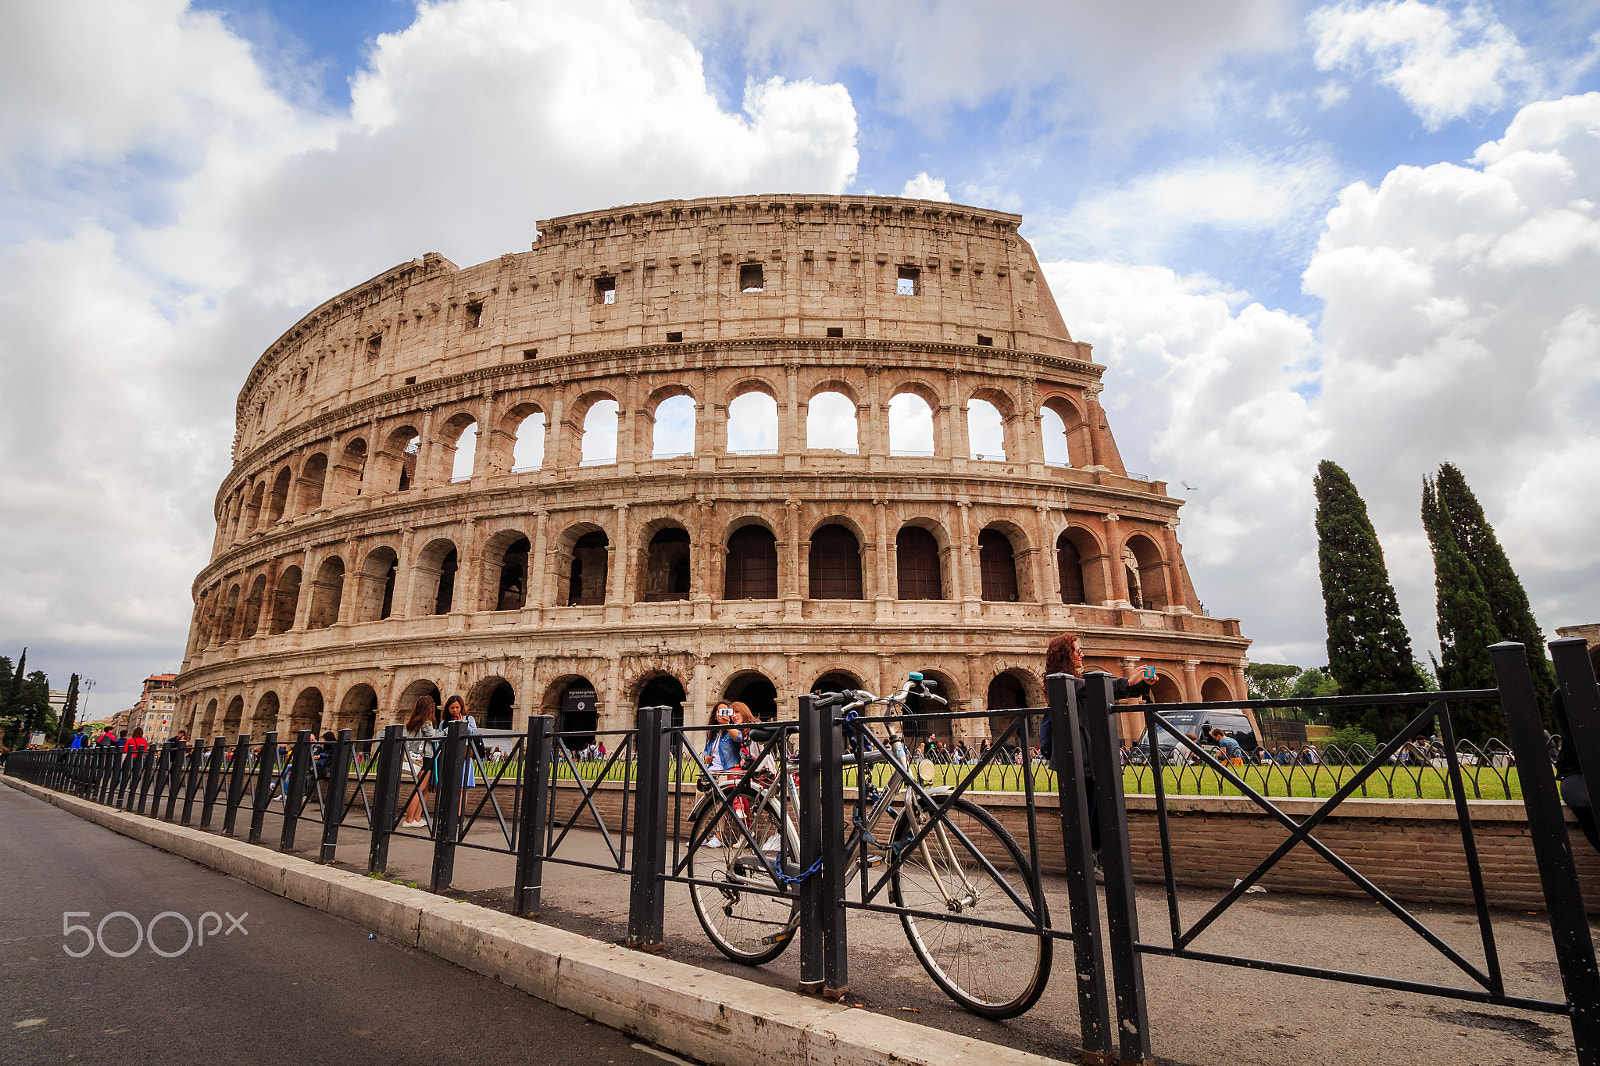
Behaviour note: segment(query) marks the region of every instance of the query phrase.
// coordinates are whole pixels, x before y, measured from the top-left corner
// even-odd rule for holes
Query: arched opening
[[[221,730],[224,735],[235,736],[239,734],[242,726],[244,707],[244,701],[242,696],[235,696],[229,702],[225,711]]]
[[[1151,691],[1151,695],[1155,703],[1180,703],[1185,701],[1181,687],[1173,677],[1159,672]]]
[[[836,671],[827,672],[816,680],[809,690],[814,693],[840,692],[850,690],[859,690],[863,688],[863,681],[847,671]]]
[[[1040,412],[1040,427],[1045,465],[1064,467],[1071,467],[1069,445],[1066,425],[1061,416],[1056,410],[1046,407]]]
[[[989,722],[991,736],[998,739],[1015,719],[1016,715],[997,713],[1010,709],[1027,707],[1026,691],[1021,680],[1010,672],[997,674],[989,684],[986,697],[986,707],[990,711]],[[1018,761],[1020,754],[1020,737],[1013,737],[1007,743],[1009,761]],[[1037,744],[1037,730],[1029,728],[1029,746]]]
[[[943,598],[943,592],[939,546],[933,534],[925,528],[913,525],[901,527],[896,536],[897,597],[902,600],[938,600]]]
[[[584,534],[575,541],[572,548],[567,606],[603,605],[606,601],[609,545],[607,534],[597,530]]]
[[[934,692],[950,702],[948,707],[912,692],[907,699],[905,716],[902,720],[903,734],[908,745],[915,751],[922,745],[936,741],[937,749],[926,753],[940,762],[948,760],[953,743],[952,722],[948,719],[928,720],[920,716],[956,710],[954,691],[947,676],[937,672],[922,671],[926,680],[934,683]]]
[[[727,452],[738,455],[765,455],[777,453],[778,435],[777,400],[761,391],[750,391],[737,396],[727,405]]]
[[[1123,550],[1123,562],[1127,577],[1130,603],[1137,609],[1161,610],[1171,603],[1166,578],[1166,568],[1159,549],[1149,538],[1140,533],[1129,537]]]
[[[261,516],[265,492],[265,483],[258,481],[255,485],[250,498],[250,502],[246,509],[246,531],[253,531],[257,526]]]
[[[277,729],[277,722],[279,711],[279,698],[275,692],[269,691],[261,697],[252,716],[249,732],[254,736],[260,736]]]
[[[330,480],[331,502],[336,506],[358,496],[362,489],[368,454],[367,442],[357,437],[346,444],[337,463],[333,469]]]
[[[647,548],[640,598],[645,602],[655,602],[685,600],[689,598],[691,575],[689,534],[680,527],[667,527],[655,532]]]
[[[508,730],[512,728],[515,699],[514,687],[503,678],[490,678],[476,684],[468,700],[468,711],[484,729],[499,730]]]
[[[809,557],[809,595],[814,600],[832,599],[859,600],[863,598],[862,576],[859,543],[853,532],[841,524],[831,523],[816,529],[811,538]]]
[[[1066,604],[1087,604],[1085,574],[1080,550],[1066,530],[1058,536],[1056,547],[1059,588],[1062,602]]]
[[[334,724],[336,729],[351,728],[355,740],[370,740],[376,735],[378,699],[376,692],[371,686],[363,683],[353,686],[343,698]]]
[[[274,591],[269,633],[274,635],[284,633],[293,627],[298,607],[302,577],[302,572],[298,566],[289,566],[281,572]]]
[[[272,522],[277,521],[283,517],[288,500],[291,483],[291,472],[289,467],[285,466],[276,475],[268,501],[268,510],[267,521]]]
[[[492,577],[494,590],[492,611],[520,610],[526,603],[528,576],[528,559],[531,547],[528,537],[518,536],[507,544],[503,550],[489,559],[490,572]]]
[[[1014,548],[1009,537],[997,528],[989,527],[979,533],[979,547],[982,600],[995,602],[1016,602],[1019,598]]]
[[[618,423],[618,404],[615,400],[603,399],[591,405],[585,415],[581,446],[581,466],[613,465],[617,459]]]
[[[1003,417],[992,402],[976,397],[967,402],[967,415],[969,451],[972,459],[987,461],[1005,461],[1007,456]]]
[[[246,598],[239,629],[241,639],[251,639],[257,634],[267,587],[265,575],[257,575],[251,585],[249,594]],[[232,614],[232,603],[237,600],[237,585],[230,600],[229,614]],[[227,635],[232,636],[231,629]]]
[[[834,450],[850,454],[858,454],[858,429],[856,404],[847,396],[837,391],[826,391],[813,396],[808,404],[806,424],[807,432],[807,450]]]
[[[308,687],[299,694],[292,708],[287,728],[289,733],[293,734],[301,730],[310,730],[314,736],[320,735],[324,699],[322,693],[316,687]]]
[[[415,594],[422,598],[416,605],[416,614],[433,615],[449,614],[453,607],[458,563],[457,549],[451,540],[441,538],[430,542],[418,556],[416,567]]]
[[[1201,696],[1202,702],[1231,702],[1234,698],[1229,686],[1223,679],[1214,676],[1206,679],[1202,686]]]
[[[760,524],[748,524],[734,531],[727,543],[723,599],[777,599],[777,550],[774,536],[770,530]]]
[[[198,732],[199,736],[211,736],[217,724],[216,719],[218,708],[218,702],[215,698],[208,702]]]
[[[313,582],[311,607],[308,629],[317,629],[329,627],[338,621],[345,575],[345,565],[339,556],[331,556],[323,561]]]
[[[214,643],[224,643],[234,639],[234,628],[237,617],[240,594],[240,589],[239,585],[234,585],[230,589],[218,618],[217,625],[213,635]],[[262,581],[264,588],[264,577]]]
[[[429,679],[417,679],[406,686],[401,692],[396,705],[394,722],[404,725],[414,710],[417,702],[423,694],[429,696],[434,702],[436,712],[442,712],[443,699],[436,683]]]
[[[932,457],[936,452],[932,407],[923,397],[915,393],[906,392],[895,395],[889,402],[889,447],[891,456]]]
[[[295,509],[296,513],[307,513],[321,507],[327,477],[328,459],[325,453],[318,452],[310,457],[303,467],[299,482]]]
[[[390,491],[404,491],[414,487],[417,477],[421,443],[420,433],[412,426],[403,426],[390,434],[384,449],[384,464],[388,471]]]
[[[652,459],[662,459],[693,455],[695,446],[696,418],[696,408],[694,400],[685,394],[667,398],[653,410],[652,447]]]
[[[658,674],[647,681],[641,689],[637,701],[637,707],[656,706],[668,706],[672,707],[671,720],[673,725],[680,726],[684,724],[684,716],[683,703],[685,699],[685,689],[681,682],[675,677],[669,674]]]
[[[512,458],[512,472],[524,472],[541,468],[544,460],[547,423],[545,414],[537,409],[523,416],[516,424]]]
[[[778,716],[776,688],[771,680],[761,673],[752,671],[737,675],[726,686],[722,699],[744,703],[759,720],[770,721]]]
[[[474,473],[479,434],[477,423],[469,420],[460,429],[451,448],[451,468],[450,479],[452,483],[469,481]]]
[[[586,677],[576,677],[568,681],[561,690],[558,703],[557,726],[560,733],[577,735],[562,738],[571,750],[579,750],[592,742],[598,725],[599,706],[595,687]]]
[[[380,620],[390,617],[393,607],[398,567],[398,557],[394,549],[384,546],[375,549],[368,554],[362,565],[359,596],[356,613],[356,621],[360,622]]]

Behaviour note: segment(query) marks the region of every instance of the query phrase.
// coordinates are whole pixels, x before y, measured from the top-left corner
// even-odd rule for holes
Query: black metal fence
[[[837,998],[849,991],[849,922],[874,914],[895,916],[930,976],[970,1010],[1004,1018],[1031,1007],[1049,978],[1054,945],[1070,942],[1080,1026],[1069,1040],[1086,1062],[1148,1062],[1152,1057],[1142,969],[1146,958],[1172,957],[1565,1015],[1572,1024],[1580,1062],[1600,1066],[1600,979],[1564,818],[1523,648],[1507,643],[1493,648],[1498,687],[1490,690],[1299,700],[1300,705],[1404,704],[1415,713],[1402,733],[1370,759],[1328,767],[1334,793],[1311,815],[1299,819],[1278,808],[1262,781],[1179,733],[1164,717],[1195,705],[1146,705],[1148,735],[1172,734],[1192,761],[1147,778],[1155,795],[1163,865],[1165,938],[1141,936],[1124,806],[1125,753],[1114,736],[1112,678],[1047,678],[1048,707],[1019,710],[983,756],[959,767],[925,768],[900,756],[895,721],[856,715],[849,695],[802,696],[797,719],[758,728],[756,754],[733,772],[716,772],[700,753],[708,727],[674,725],[668,707],[639,707],[635,728],[600,734],[613,749],[600,763],[580,763],[569,748],[592,737],[556,733],[548,716],[533,716],[524,733],[472,735],[456,723],[442,737],[407,738],[393,725],[378,739],[318,741],[308,732],[171,744],[132,756],[107,748],[12,753],[6,773],[133,813],[263,843],[268,813],[283,805],[276,846],[293,849],[299,833],[320,829],[319,858],[332,862],[342,833],[366,835],[368,871],[386,871],[394,837],[428,841],[432,848],[431,889],[450,889],[458,847],[503,853],[514,859],[512,911],[539,914],[545,862],[629,877],[628,945],[661,950],[667,885],[722,895],[731,917],[736,896],[765,900],[768,931],[741,957],[737,945],[717,945],[743,961],[760,961],[799,941],[801,988]],[[1463,980],[1448,985],[1200,950],[1195,940],[1294,848],[1313,850],[1450,962]],[[1377,788],[1405,750],[1420,752],[1456,808],[1484,962],[1472,962],[1320,839],[1316,831],[1342,800]],[[1543,1000],[1507,993],[1466,801],[1478,794],[1452,730],[1451,706],[1463,700],[1495,702],[1504,710],[1509,741],[1502,765],[1515,761],[1562,981],[1563,998]],[[1197,918],[1181,914],[1166,801],[1179,769],[1223,782],[1284,828],[1283,844]],[[1580,765],[1600,768],[1600,694],[1578,640],[1552,643]],[[1026,799],[1014,837],[981,807],[981,797],[1008,750],[1032,751],[1046,722],[1054,742],[1053,770],[1024,773],[1016,781]],[[1016,988],[989,999],[957,965],[971,932],[980,930],[1019,974]],[[1066,911],[1052,916],[1040,874],[1040,851],[1059,834],[1066,875],[1050,885]],[[944,891],[926,856],[937,838],[961,892]],[[770,797],[769,822],[783,829],[769,841],[755,832],[751,796]],[[600,862],[570,849],[577,829],[597,834],[605,848]],[[736,866],[729,843],[748,859],[734,887],[711,868]],[[1104,929],[1095,874],[1097,852],[1104,865]],[[489,743],[511,746],[505,759],[484,758]],[[975,717],[950,713],[917,716],[924,721]],[[744,840],[715,841],[719,824]],[[1034,801],[1053,793],[1055,809]]]

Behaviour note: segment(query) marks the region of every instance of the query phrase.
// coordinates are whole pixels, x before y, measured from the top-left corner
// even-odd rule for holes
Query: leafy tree
[[[1319,566],[1327,626],[1328,671],[1345,695],[1422,691],[1424,685],[1413,660],[1410,639],[1402,621],[1381,548],[1364,503],[1346,472],[1330,460],[1320,462],[1314,484],[1318,505],[1315,523],[1319,540]],[[1404,708],[1382,705],[1370,707],[1336,708],[1329,718],[1335,726],[1362,725],[1368,732],[1388,737],[1404,722]]]
[[[64,746],[70,742],[73,730],[74,720],[76,716],[79,693],[80,676],[74,672],[70,677],[65,700],[57,733],[57,743]]]
[[[1265,663],[1251,663],[1246,667],[1245,672],[1250,683],[1249,699],[1280,699],[1287,698],[1294,678],[1301,673],[1301,668],[1293,665]]]
[[[1437,601],[1437,626],[1441,655],[1439,682],[1443,689],[1495,688],[1496,680],[1488,648],[1501,640],[1482,581],[1455,538],[1448,508],[1438,495],[1435,481],[1425,478],[1422,502],[1422,519],[1433,552]],[[1483,740],[1500,724],[1500,716],[1485,705],[1477,702],[1457,705],[1452,711],[1457,733],[1464,738]]]
[[[1325,761],[1360,764],[1380,749],[1377,737],[1372,733],[1356,725],[1349,725],[1332,730],[1324,743],[1323,757]]]
[[[1449,462],[1440,466],[1436,484],[1438,498],[1445,507],[1456,543],[1478,574],[1497,629],[1502,639],[1520,642],[1527,648],[1529,661],[1542,709],[1548,713],[1548,694],[1554,690],[1556,683],[1553,667],[1546,654],[1543,636],[1533,615],[1527,595],[1476,498],[1459,469]]]

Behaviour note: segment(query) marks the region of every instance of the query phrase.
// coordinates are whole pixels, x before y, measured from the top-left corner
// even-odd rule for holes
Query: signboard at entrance
[[[563,714],[578,713],[596,713],[598,709],[597,704],[597,693],[591,688],[568,688],[563,695],[560,709]]]

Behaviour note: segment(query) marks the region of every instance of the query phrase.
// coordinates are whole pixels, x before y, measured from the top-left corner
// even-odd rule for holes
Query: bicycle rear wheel
[[[1014,838],[991,814],[967,800],[958,799],[949,807],[949,824],[937,823],[914,849],[905,848],[916,832],[908,812],[901,813],[893,828],[894,851],[902,860],[890,879],[894,904],[926,914],[901,914],[904,931],[918,960],[944,992],[970,1012],[996,1019],[1013,1017],[1030,1009],[1043,993],[1051,968],[1053,940],[1035,928],[1048,926],[1048,914],[1038,874],[1030,866]],[[934,916],[946,915],[1030,927],[1025,931],[992,928]],[[963,835],[985,861],[980,861],[961,839]],[[924,811],[918,821],[932,817]]]
[[[782,860],[792,865],[799,850],[793,828],[786,828],[776,799],[754,809],[755,796],[745,795],[747,814],[728,807],[713,818],[715,803],[708,803],[693,820],[692,839],[703,841],[688,857],[688,876],[711,884],[690,884],[691,897],[696,915],[711,942],[731,960],[750,965],[762,964],[779,956],[792,940],[798,924],[798,894],[795,886],[782,883],[773,873],[773,863]]]

